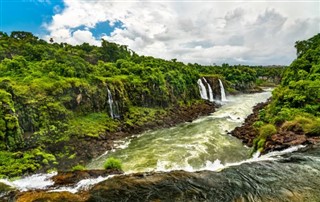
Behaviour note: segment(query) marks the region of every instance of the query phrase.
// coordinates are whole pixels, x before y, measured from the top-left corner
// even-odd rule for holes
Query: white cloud
[[[137,1],[111,2],[96,0],[77,1],[73,0],[65,0],[65,9],[58,14],[54,15],[52,21],[47,27],[50,34],[46,38],[52,37],[55,41],[76,44],[86,42],[97,45],[101,43],[92,34],[88,28],[94,28],[97,23],[109,21],[111,26],[117,21],[122,21],[124,29],[117,28],[108,36],[102,37],[107,40],[126,45],[137,53],[168,59],[176,58],[184,62],[195,62],[204,64],[221,63],[226,62],[236,64],[240,63],[255,64],[288,64],[295,58],[294,41],[306,39],[320,32],[320,2],[279,2],[275,1],[269,2],[252,2],[246,1],[241,3],[207,2],[196,1],[192,2],[165,2]]]

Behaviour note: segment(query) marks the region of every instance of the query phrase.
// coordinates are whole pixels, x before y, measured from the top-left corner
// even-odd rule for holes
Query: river
[[[214,170],[220,168],[222,164],[239,162],[249,158],[251,148],[244,147],[241,141],[227,134],[227,132],[242,124],[245,118],[252,113],[252,109],[257,103],[266,101],[271,95],[271,91],[255,94],[247,94],[229,97],[217,111],[209,116],[203,117],[196,120],[191,123],[186,123],[170,128],[146,132],[136,137],[129,138],[123,141],[118,142],[118,146],[112,151],[105,154],[96,159],[86,167],[93,169],[103,168],[103,164],[108,157],[113,157],[121,160],[123,164],[123,168],[126,173],[179,170],[194,171],[206,169]]]
[[[96,169],[103,168],[103,164],[107,158],[112,157],[119,158],[122,162],[125,175],[102,177],[82,180],[78,184],[67,187],[55,187],[49,178],[56,174],[36,175],[14,181],[0,180],[3,183],[23,191],[35,189],[48,189],[52,192],[65,191],[76,193],[80,190],[87,190],[89,196],[88,201],[219,201],[250,201],[254,202],[261,201],[293,201],[320,202],[320,147],[308,148],[301,146],[294,147],[280,152],[272,152],[265,155],[250,157],[251,148],[245,147],[240,140],[228,135],[229,131],[242,124],[244,120],[252,111],[253,106],[260,102],[265,102],[271,95],[271,91],[261,93],[240,95],[228,98],[217,111],[208,116],[200,118],[190,123],[186,123],[170,128],[145,132],[145,133],[119,141],[113,150],[107,152],[86,166],[90,169]]]

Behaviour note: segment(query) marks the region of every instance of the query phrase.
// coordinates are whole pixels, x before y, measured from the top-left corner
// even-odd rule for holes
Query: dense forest
[[[78,152],[74,140],[89,141],[104,135],[137,125],[141,125],[167,113],[168,109],[178,106],[189,106],[194,103],[207,102],[201,99],[197,82],[201,77],[222,79],[229,93],[248,92],[252,89],[257,89],[257,85],[269,85],[279,82],[284,68],[275,66],[269,67],[236,65],[232,66],[227,64],[206,66],[197,64],[185,64],[174,59],[169,61],[147,56],[140,56],[126,46],[113,43],[103,40],[100,47],[85,44],[74,46],[64,43],[47,42],[27,32],[13,32],[9,35],[0,31],[0,177],[8,176],[12,177],[34,172],[40,169],[47,170],[58,168],[60,163],[64,160],[76,159]],[[319,119],[314,119],[319,113],[319,67],[319,44],[319,35],[308,41],[297,42],[299,56],[285,72],[281,85],[274,92],[274,99],[267,110],[261,114],[261,124],[270,123],[278,126],[286,120],[301,121],[301,116],[294,115],[303,113],[304,120],[309,120],[304,129],[311,135],[315,128],[319,130]],[[262,145],[262,140],[257,144]]]
[[[295,45],[297,52],[297,57],[285,71],[284,71],[281,83],[273,92],[271,103],[264,109],[259,112],[259,120],[254,123],[254,126],[259,130],[259,134],[254,142],[255,150],[263,150],[265,146],[266,142],[274,140],[278,137],[287,138],[281,141],[295,141],[298,145],[300,142],[297,137],[301,136],[301,138],[307,139],[311,137],[317,138],[320,133],[320,34],[319,34],[305,41],[297,41]]]

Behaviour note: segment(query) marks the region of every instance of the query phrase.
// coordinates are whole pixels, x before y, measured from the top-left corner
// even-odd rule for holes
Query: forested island
[[[59,170],[68,171],[66,175],[53,177],[56,184],[64,185],[63,179],[70,177],[77,182],[82,178],[105,175],[104,171],[82,171],[91,160],[113,149],[115,141],[150,130],[172,127],[210,114],[223,106],[221,86],[225,89],[227,95],[256,94],[263,91],[264,87],[273,87],[272,96],[267,102],[258,104],[254,109],[254,113],[247,117],[243,125],[228,133],[241,139],[243,143],[251,147],[250,153],[266,154],[300,145],[309,145],[305,150],[287,158],[281,158],[266,164],[251,164],[256,158],[237,164],[237,169],[227,168],[220,173],[204,169],[193,172],[178,170],[166,173],[158,172],[141,173],[117,176],[109,180],[105,179],[95,186],[78,194],[67,192],[27,192],[19,196],[21,200],[52,199],[58,201],[117,201],[121,200],[138,201],[142,200],[153,201],[168,199],[182,201],[233,201],[267,199],[276,199],[286,197],[290,200],[307,199],[317,200],[319,196],[305,185],[291,189],[287,174],[298,173],[297,179],[302,183],[309,183],[300,179],[311,179],[302,162],[307,162],[310,169],[317,170],[319,166],[316,160],[318,153],[317,144],[320,140],[320,34],[306,40],[296,42],[297,58],[287,67],[280,66],[214,65],[185,64],[174,59],[170,61],[152,57],[139,55],[125,46],[102,40],[101,46],[93,46],[86,43],[75,46],[64,43],[47,42],[27,32],[13,32],[9,35],[2,32],[0,38],[0,178],[9,178]],[[221,117],[217,115],[215,119],[225,118],[237,123],[242,118],[235,116]],[[186,131],[193,126],[186,125],[179,128]],[[242,97],[246,101],[250,101],[256,97]],[[273,191],[261,185],[276,187]],[[120,172],[112,170],[109,174],[117,174]],[[312,175],[319,176],[316,170]],[[318,182],[311,183],[316,187]],[[311,145],[316,145],[314,151]],[[283,164],[287,170],[282,170]]]

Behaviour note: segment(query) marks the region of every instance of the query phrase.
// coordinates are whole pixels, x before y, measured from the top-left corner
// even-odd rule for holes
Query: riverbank
[[[312,145],[316,144],[320,142],[320,137],[314,136],[308,136],[301,131],[297,130],[298,131],[292,131],[282,130],[279,128],[277,128],[277,133],[272,135],[268,137],[265,143],[262,153],[267,153],[273,151],[279,151],[288,148],[292,146],[301,145],[308,145],[312,144]],[[257,104],[253,109],[253,113],[246,118],[242,126],[236,128],[229,133],[232,135],[243,141],[242,142],[249,147],[252,147],[255,138],[258,137],[259,133],[258,129],[253,126],[254,123],[259,120],[259,111],[265,108],[269,104],[271,100],[270,99],[266,102]]]
[[[59,160],[60,163],[58,167],[59,170],[69,170],[73,166],[78,164],[85,165],[95,158],[99,156],[108,151],[112,150],[115,146],[116,141],[123,140],[127,137],[134,136],[141,133],[145,131],[158,129],[172,127],[178,124],[186,122],[190,122],[202,116],[208,115],[214,112],[218,105],[214,103],[206,101],[201,101],[189,105],[181,106],[177,106],[169,109],[155,117],[152,121],[148,121],[141,125],[135,125],[131,126],[125,125],[120,126],[116,132],[109,132],[104,135],[100,135],[99,137],[89,137],[87,136],[81,139],[77,138],[73,140],[69,141],[71,147],[76,148],[76,153],[75,158],[71,159],[63,159]],[[53,149],[58,150],[60,149],[57,146]],[[60,145],[60,147],[64,147],[66,145]]]

